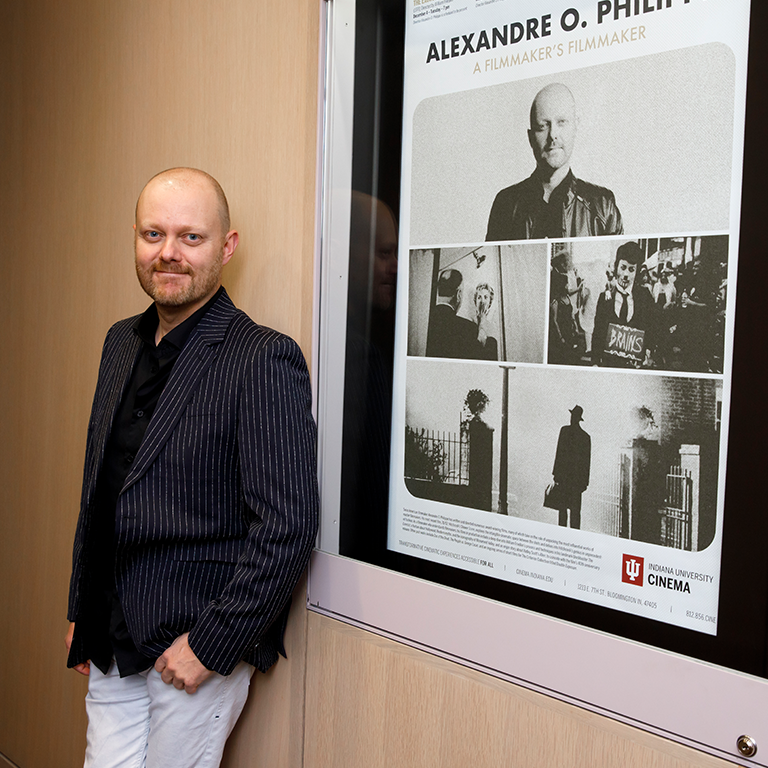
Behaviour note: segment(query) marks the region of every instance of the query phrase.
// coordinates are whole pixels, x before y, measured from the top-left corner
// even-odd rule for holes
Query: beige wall
[[[217,176],[231,199],[233,220],[241,231],[241,246],[224,279],[235,301],[259,321],[294,335],[308,354],[311,345],[319,0],[131,0],[26,0],[0,4],[0,170],[0,255],[4,277],[0,313],[3,358],[0,385],[0,526],[0,751],[23,768],[66,768],[83,764],[85,679],[65,669],[63,641],[71,544],[76,519],[87,421],[103,336],[112,322],[143,309],[149,303],[138,287],[132,265],[132,217],[134,201],[144,181],[157,170],[176,165],[197,165]],[[291,627],[292,662],[259,679],[244,735],[259,736],[261,726],[279,717],[283,724],[266,739],[258,739],[259,748],[288,756],[302,738],[293,738],[287,712],[301,713],[303,622]],[[288,765],[287,758],[263,765]]]
[[[180,163],[203,167],[218,177],[229,194],[243,243],[224,280],[235,301],[258,320],[294,335],[307,353],[311,343],[318,19],[322,0],[134,0],[130,3],[99,0],[26,0],[0,6],[0,254],[4,284],[0,309],[3,366],[0,381],[0,617],[0,752],[22,768],[73,768],[83,763],[85,679],[64,668],[65,609],[71,541],[76,518],[86,424],[102,339],[111,322],[145,308],[147,301],[134,282],[131,247],[132,205],[143,182],[156,171]],[[303,587],[298,588],[287,642],[290,660],[255,678],[255,687],[227,754],[227,768],[452,766],[647,766],[673,768],[723,764],[634,730],[306,612]]]

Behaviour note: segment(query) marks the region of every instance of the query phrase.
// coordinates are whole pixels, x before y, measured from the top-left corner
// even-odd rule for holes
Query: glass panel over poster
[[[749,3],[674,0],[510,2],[481,0],[415,0],[407,15],[399,296],[397,323],[388,547],[393,551],[707,634],[717,634],[736,269],[739,230]]]
[[[762,90],[751,83],[752,118],[746,120],[748,165],[743,164],[750,4],[745,0],[632,0],[613,2],[477,0],[360,0],[338,4],[329,102],[355,107],[329,124],[324,286],[325,335],[321,340],[321,453],[325,505],[320,550],[446,587],[604,632],[765,678],[768,570],[761,546],[768,524],[753,500],[764,457],[760,343],[762,266],[763,124],[753,105]],[[324,595],[312,604],[333,612]]]

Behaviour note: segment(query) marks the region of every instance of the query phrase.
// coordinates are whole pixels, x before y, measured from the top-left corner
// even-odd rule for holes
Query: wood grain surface
[[[565,703],[311,612],[308,621],[305,768],[386,768],[554,768],[725,768],[729,763]]]
[[[133,263],[132,229],[135,200],[144,182],[157,171],[176,165],[200,166],[218,178],[228,195],[242,244],[225,272],[225,284],[235,302],[258,321],[294,336],[308,356],[311,348],[314,248],[318,51],[320,6],[317,0],[219,0],[136,0],[129,2],[29,0],[3,4],[0,13],[0,168],[2,235],[0,250],[5,283],[0,309],[3,356],[0,477],[2,534],[0,538],[0,752],[22,768],[72,768],[83,765],[86,679],[65,668],[66,599],[87,424],[103,337],[112,322],[143,310],[150,303],[137,284]],[[269,675],[258,677],[248,712],[231,747],[227,765],[246,765],[243,743],[258,742],[253,755],[279,755],[261,760],[262,765],[295,765],[302,738],[291,739],[294,702],[303,680],[303,597],[299,595],[289,639],[290,658]],[[281,724],[262,739],[264,713]]]

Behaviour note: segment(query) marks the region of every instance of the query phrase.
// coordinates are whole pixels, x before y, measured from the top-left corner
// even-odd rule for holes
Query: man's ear
[[[239,243],[239,235],[236,230],[232,230],[225,235],[225,240],[223,250],[222,265],[226,265],[232,257]]]

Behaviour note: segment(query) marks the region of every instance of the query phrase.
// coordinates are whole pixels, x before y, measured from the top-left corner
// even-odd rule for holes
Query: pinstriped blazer
[[[292,590],[306,566],[317,529],[316,428],[310,411],[311,397],[307,367],[298,346],[288,337],[254,323],[223,293],[192,332],[176,362],[118,498],[115,521],[117,587],[129,631],[139,650],[149,656],[159,656],[179,634],[189,631],[189,645],[206,668],[228,675],[242,658],[263,671],[277,660]],[[133,331],[134,317],[114,324],[106,336],[89,426],[80,513],[75,537],[68,617],[77,623],[68,661],[70,667],[87,659],[87,618],[97,587],[91,577],[94,541],[95,488],[111,426],[142,343]]]

